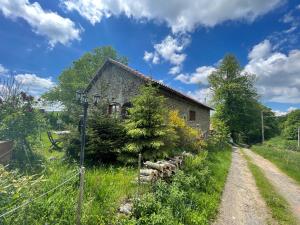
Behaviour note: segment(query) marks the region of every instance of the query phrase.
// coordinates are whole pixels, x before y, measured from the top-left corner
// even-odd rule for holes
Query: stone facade
[[[167,104],[170,109],[176,109],[180,112],[181,116],[185,118],[190,126],[200,129],[203,133],[207,133],[209,131],[210,121],[210,112],[211,108],[188,97],[162,84],[152,80],[151,79],[124,65],[113,60],[109,59],[99,71],[91,82],[86,90],[87,93],[90,97],[95,94],[99,94],[101,99],[113,104],[121,114],[129,105],[133,96],[139,95],[139,88],[147,82],[151,81],[158,85],[160,93],[167,98]]]

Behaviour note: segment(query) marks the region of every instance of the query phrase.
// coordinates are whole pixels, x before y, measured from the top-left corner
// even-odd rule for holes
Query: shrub
[[[34,98],[24,92],[19,92],[16,90],[7,96],[4,100],[0,102],[0,116],[1,120],[0,127],[0,140],[13,140],[15,144],[15,152],[14,156],[22,156],[26,155],[28,157],[32,156],[32,146],[34,142],[37,138],[40,133],[45,129],[47,125],[43,116],[39,110],[33,108]],[[19,152],[21,154],[15,154]],[[21,159],[24,160],[24,158]]]
[[[87,128],[86,145],[85,158],[89,161],[93,163],[100,161],[106,163],[111,162],[115,162],[125,144],[127,140],[127,136],[121,121],[119,118],[107,114],[102,111],[103,106],[101,106],[95,110],[90,112],[90,115],[87,122]],[[80,152],[80,136],[78,131],[74,131],[68,143],[67,148],[67,154],[73,158],[78,159]]]
[[[228,128],[224,122],[220,120],[216,117],[212,117],[212,124],[213,130],[208,140],[209,146],[211,146],[213,147],[208,149],[214,149],[217,145],[218,149],[223,149],[225,144],[230,141],[230,133]]]
[[[187,125],[185,120],[179,116],[179,112],[177,110],[173,111],[170,111],[169,114],[169,118],[168,118],[170,126],[174,128],[178,137],[179,137],[179,141],[177,143],[177,148],[181,151],[188,151],[192,152],[197,153],[202,149],[205,147],[205,143],[202,137],[201,136],[201,132],[198,130],[191,127]]]

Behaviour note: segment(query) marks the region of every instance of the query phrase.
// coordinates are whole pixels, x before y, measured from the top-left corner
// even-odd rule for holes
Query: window
[[[196,112],[192,110],[190,110],[189,113],[189,120],[191,121],[195,121],[196,119]]]
[[[120,112],[120,105],[117,103],[113,103],[109,105],[108,110],[108,114],[111,114],[109,115],[114,114],[115,114],[119,112]]]

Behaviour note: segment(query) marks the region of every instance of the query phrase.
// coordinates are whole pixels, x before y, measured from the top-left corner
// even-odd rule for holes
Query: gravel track
[[[289,204],[293,213],[298,220],[298,221],[300,225],[300,185],[296,183],[293,179],[289,177],[281,171],[272,163],[268,160],[248,149],[244,149],[244,153],[246,154],[252,159],[253,163],[257,165],[264,173],[267,178],[275,188],[282,197],[284,197]]]
[[[216,220],[213,224],[216,225],[256,225],[273,224],[277,224],[271,217],[269,211],[256,186],[255,181],[248,167],[245,159],[242,154],[240,149],[234,147],[232,155],[232,162],[223,194],[219,214]]]

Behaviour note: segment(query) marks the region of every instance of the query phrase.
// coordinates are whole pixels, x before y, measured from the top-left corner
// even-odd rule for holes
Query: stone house
[[[126,116],[127,108],[132,106],[131,102],[132,96],[138,95],[140,86],[150,82],[158,86],[160,93],[165,97],[168,108],[178,110],[181,116],[186,119],[187,123],[194,128],[200,129],[205,134],[209,131],[210,123],[210,111],[212,108],[189,97],[159,82],[154,80],[131,68],[121,63],[111,59],[108,59],[98,71],[85,90],[88,96],[90,97],[95,94],[100,94],[100,99],[105,100],[109,103],[108,109],[108,113],[119,113],[124,117]]]

